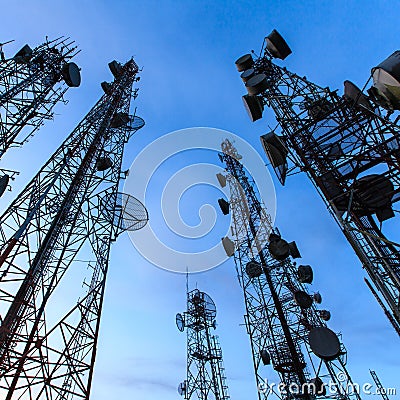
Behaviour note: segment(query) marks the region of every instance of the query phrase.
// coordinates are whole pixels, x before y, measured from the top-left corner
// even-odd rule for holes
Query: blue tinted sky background
[[[127,167],[143,147],[155,139],[173,130],[195,126],[209,126],[232,131],[247,140],[262,154],[259,138],[274,121],[269,115],[252,125],[240,101],[245,89],[234,67],[235,59],[252,49],[258,51],[265,35],[276,27],[286,39],[294,52],[283,64],[289,69],[321,85],[342,90],[344,79],[350,79],[361,87],[368,78],[370,69],[399,47],[400,27],[398,20],[400,8],[398,1],[217,1],[96,1],[2,1],[1,41],[17,40],[5,48],[6,55],[13,54],[26,43],[34,46],[42,42],[46,36],[70,35],[82,50],[76,61],[82,68],[82,86],[68,91],[69,106],[57,105],[55,122],[49,122],[23,149],[10,152],[2,161],[2,167],[19,169],[21,173],[12,190],[0,200],[3,208],[11,201],[102,94],[99,82],[112,78],[106,64],[114,58],[123,61],[133,56],[143,69],[139,98],[136,102],[138,112],[146,121],[146,125],[128,144],[125,158]],[[158,397],[167,400],[177,399],[176,386],[185,376],[185,335],[178,332],[175,326],[175,314],[185,309],[185,277],[158,269],[139,256],[124,234],[113,247],[92,396],[95,400],[139,398],[149,400]],[[313,265],[316,277],[312,289],[322,291],[324,306],[332,311],[331,329],[342,332],[349,356],[349,370],[356,382],[372,381],[367,370],[375,368],[385,386],[397,386],[400,368],[398,338],[362,281],[363,273],[360,264],[306,177],[299,175],[288,180],[285,189],[277,184],[277,224],[287,240],[296,240],[303,256],[302,262]],[[217,304],[218,333],[223,348],[231,398],[256,398],[249,343],[243,324],[243,303],[232,260],[217,269],[190,277],[190,283],[209,293]],[[162,185],[176,170],[195,161],[218,162],[216,154],[196,151],[168,163],[160,169],[154,191],[145,198],[150,214],[157,215]],[[198,224],[198,208],[205,203],[215,204],[219,194],[213,187],[195,187],[181,202],[182,215],[188,223]],[[206,247],[220,237],[227,224],[219,213],[216,231],[197,246]],[[266,368],[266,377],[274,374]]]

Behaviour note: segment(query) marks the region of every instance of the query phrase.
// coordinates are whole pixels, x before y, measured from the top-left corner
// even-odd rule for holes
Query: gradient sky
[[[269,113],[252,125],[242,105],[243,84],[234,66],[235,59],[252,49],[258,52],[264,36],[275,27],[286,39],[294,52],[281,65],[319,84],[343,91],[343,81],[349,79],[362,87],[369,77],[370,69],[400,47],[399,1],[235,1],[82,1],[2,1],[1,41],[16,40],[4,48],[9,57],[27,42],[33,47],[43,41],[46,35],[52,38],[66,34],[76,41],[82,51],[75,60],[82,68],[82,86],[68,91],[69,105],[57,105],[55,120],[47,123],[23,149],[10,151],[2,161],[2,167],[21,170],[12,192],[5,193],[0,204],[4,209],[102,94],[100,82],[112,78],[106,64],[113,59],[124,61],[133,56],[142,69],[139,96],[135,104],[147,125],[132,138],[126,149],[125,164],[127,168],[142,148],[161,136],[175,130],[196,126],[206,126],[228,130],[246,139],[264,157],[258,138],[274,123]],[[175,314],[185,309],[185,276],[156,268],[140,256],[125,233],[113,246],[92,395],[93,400],[126,399],[178,399],[177,384],[185,378],[186,337],[175,328]],[[286,239],[296,241],[303,256],[301,262],[314,266],[315,279],[311,290],[322,292],[324,306],[332,312],[330,328],[341,332],[348,351],[348,369],[354,380],[360,384],[371,381],[368,369],[376,369],[385,387],[397,386],[400,366],[397,336],[363,282],[364,274],[358,261],[307,178],[300,175],[289,178],[283,189],[274,177],[277,195],[277,225]],[[231,398],[256,398],[249,343],[243,324],[243,303],[232,259],[214,270],[190,276],[190,284],[210,294],[217,306],[218,333],[222,345]],[[154,189],[145,195],[150,215],[158,219],[162,185],[179,169],[194,162],[208,162],[220,165],[215,153],[197,150],[183,154],[159,168],[152,184]],[[180,209],[185,222],[196,225],[199,221],[198,208],[207,203],[215,205],[220,193],[214,188],[199,184],[182,197]],[[217,208],[217,224],[214,232],[192,245],[203,249],[214,243],[228,225]],[[177,244],[171,233],[165,230],[165,239]],[[272,378],[274,374],[267,367],[264,375]]]

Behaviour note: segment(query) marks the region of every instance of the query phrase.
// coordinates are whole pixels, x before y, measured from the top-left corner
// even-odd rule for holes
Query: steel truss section
[[[48,41],[32,50],[27,45],[12,58],[0,61],[0,159],[10,147],[22,146],[38,130],[45,120],[53,118],[53,108],[60,101],[66,103],[64,96],[69,86],[75,86],[81,78],[74,77],[74,83],[68,80],[68,72],[69,61],[79,52],[73,42],[68,38],[61,37],[51,41]],[[67,85],[59,84],[67,79]]]
[[[266,74],[268,86],[257,96],[263,104],[273,110],[278,124],[273,134],[277,134],[288,152],[290,163],[286,161],[274,166],[279,179],[284,185],[286,176],[299,169],[305,172],[321,196],[363,265],[373,285],[368,285],[396,331],[400,336],[400,262],[399,243],[387,237],[383,231],[384,221],[395,216],[390,207],[400,199],[400,127],[386,115],[362,92],[354,99],[344,96],[339,96],[336,91],[321,87],[275,64],[267,49],[262,56],[254,60],[254,69],[256,74],[261,73]],[[376,193],[382,190],[382,185],[389,186],[383,194]],[[389,203],[379,206],[378,201]]]
[[[114,221],[120,221],[121,201],[118,189],[124,175],[121,171],[124,146],[134,132],[142,127],[144,123],[139,117],[128,117],[132,91],[132,85],[137,79],[138,68],[133,59],[121,66],[120,75],[115,78],[110,92],[101,98],[41,169],[0,218],[0,297],[1,301],[0,354],[0,396],[7,400],[21,399],[34,400],[89,399],[98,337],[111,242],[124,230],[123,224]],[[65,306],[66,313],[57,313],[58,307],[53,300],[56,289],[60,290],[64,285],[72,266],[77,267],[76,254],[84,252],[91,277],[83,286],[84,290],[80,299],[64,299],[72,301]],[[107,168],[102,168],[100,163],[107,159]]]
[[[267,244],[271,233],[280,235],[278,231],[272,227],[271,220],[267,210],[260,201],[253,181],[248,178],[244,168],[239,159],[237,151],[229,140],[222,142],[220,156],[225,165],[230,193],[230,212],[232,216],[232,232],[235,249],[234,257],[238,279],[244,295],[246,312],[245,321],[250,340],[259,400],[267,398],[272,392],[281,399],[314,399],[316,392],[321,391],[317,398],[336,399],[360,399],[346,367],[347,354],[344,345],[340,342],[340,355],[334,359],[327,361],[315,356],[311,350],[309,342],[309,332],[315,327],[327,327],[314,303],[310,308],[301,308],[294,300],[294,294],[299,291],[308,292],[304,285],[298,279],[298,273],[294,262],[289,257],[281,261],[274,259],[269,252]],[[282,390],[273,389],[264,374],[265,366],[270,363],[279,376]],[[330,384],[336,388],[333,394],[318,387],[317,377],[326,387]],[[250,262],[260,265],[259,274],[249,273],[248,266]]]

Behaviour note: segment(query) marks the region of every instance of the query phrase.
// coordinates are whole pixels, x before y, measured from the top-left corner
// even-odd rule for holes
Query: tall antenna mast
[[[69,87],[78,87],[81,81],[80,70],[76,64],[70,61],[79,52],[73,41],[63,37],[43,44],[33,49],[26,45],[12,57],[6,60],[2,46],[12,41],[0,43],[0,159],[12,147],[19,147],[29,140],[39,128],[43,125],[44,121],[53,118],[53,108],[60,101],[66,103],[64,96]],[[0,197],[8,186],[10,178],[14,179],[15,171],[0,169]]]
[[[120,183],[123,178],[122,165],[124,146],[133,134],[145,124],[141,118],[129,115],[133,84],[137,79],[138,67],[132,58],[123,65],[115,61],[109,64],[115,80],[107,86],[107,91],[56,151],[0,218],[0,290],[1,296],[0,313],[1,317],[0,336],[0,398],[7,400],[61,400],[89,399],[106,281],[111,244],[122,231],[139,229],[147,223],[148,215],[143,205],[133,197],[119,192]],[[55,292],[71,287],[71,275],[65,274],[74,264],[78,252],[82,252],[87,260],[89,280],[84,282],[82,294],[78,299],[73,296],[65,296],[62,302],[55,302]],[[72,287],[80,287],[73,281]],[[74,268],[75,273],[82,268]]]
[[[187,339],[187,376],[185,380],[179,384],[178,391],[185,399],[200,400],[228,400],[229,398],[222,356],[222,351],[219,343],[218,336],[212,334],[210,329],[216,329],[216,308],[214,303],[210,296],[205,293],[195,289],[191,291],[187,290],[187,310],[182,314],[178,313],[176,317],[176,322],[178,329],[182,332],[186,327]]]
[[[230,191],[230,202],[219,198],[219,203],[224,214],[232,213],[232,239],[228,237],[223,238],[222,243],[228,256],[234,256],[239,282],[243,291],[246,309],[245,322],[250,338],[259,400],[269,397],[269,387],[265,377],[265,366],[270,365],[279,374],[281,391],[275,393],[280,399],[315,399],[315,397],[329,399],[361,399],[357,391],[347,389],[354,386],[346,367],[346,351],[338,335],[327,327],[325,321],[330,320],[330,311],[316,309],[322,300],[319,293],[309,294],[306,285],[313,281],[313,269],[308,265],[301,265],[297,269],[292,259],[301,257],[295,242],[287,243],[281,236],[277,229],[273,229],[270,216],[260,200],[253,183],[247,176],[243,166],[239,161],[241,157],[231,142],[227,138],[221,145],[220,159],[225,163],[227,175],[218,174],[217,178],[223,188],[228,183]],[[336,388],[335,393],[329,393],[326,386],[332,382]]]
[[[400,244],[386,236],[382,228],[386,221],[396,217],[394,206],[400,197],[400,129],[398,125],[400,105],[400,54],[398,50],[372,70],[373,86],[365,93],[348,80],[344,84],[344,96],[339,96],[336,91],[321,87],[275,64],[274,58],[284,59],[292,52],[280,34],[275,29],[266,39],[265,51],[258,58],[248,53],[237,60],[236,65],[249,93],[242,98],[252,121],[262,118],[264,107],[269,106],[275,114],[278,125],[275,130],[261,137],[262,144],[279,181],[284,184],[287,176],[299,170],[305,171],[324,201],[360,260],[371,281],[369,287],[383,309],[394,329],[400,336]]]
[[[66,102],[63,97],[69,87],[78,87],[81,81],[80,70],[76,64],[70,61],[79,52],[73,41],[63,37],[43,44],[33,49],[26,45],[12,57],[0,61],[0,108],[1,112],[0,129],[0,159],[10,147],[20,146],[28,140],[43,123],[47,119],[53,118],[53,107],[60,101]]]
[[[386,393],[385,389],[382,384],[378,376],[375,371],[371,370],[370,369],[370,373],[382,398],[384,400],[389,400],[389,398],[387,394]]]

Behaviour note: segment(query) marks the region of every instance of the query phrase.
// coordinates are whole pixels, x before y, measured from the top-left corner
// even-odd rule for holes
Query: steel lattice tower
[[[378,376],[375,371],[371,370],[370,369],[370,373],[375,383],[377,390],[381,396],[383,400],[389,400],[389,398],[387,394],[386,393],[385,389],[382,384]]]
[[[121,181],[127,174],[121,171],[124,146],[134,132],[145,124],[141,118],[128,115],[132,94],[136,97],[136,91],[131,88],[137,79],[138,67],[132,59],[123,65],[113,61],[109,66],[115,78],[112,84],[101,84],[107,91],[41,169],[0,218],[0,312],[1,316],[0,339],[0,397],[6,400],[27,399],[67,400],[72,399],[89,399],[108,265],[111,242],[123,231],[138,229],[147,223],[147,212],[139,201],[118,191]],[[90,276],[88,281],[84,281],[81,298],[74,298],[69,294],[55,303],[54,298],[67,282],[71,269],[76,272],[80,270],[76,256],[79,252],[84,255]],[[75,282],[70,288],[80,287]]]
[[[5,59],[1,44],[0,47],[2,58],[0,62],[0,159],[10,147],[20,146],[26,142],[44,122],[44,120],[53,118],[53,108],[60,101],[66,102],[63,96],[69,87],[76,87],[80,85],[80,75],[79,68],[70,60],[79,52],[73,42],[67,38],[61,37],[52,41],[48,41],[32,50],[27,44],[11,58]],[[60,85],[63,81],[67,85]]]
[[[223,239],[223,244],[228,256],[234,256],[239,282],[243,291],[246,309],[245,322],[250,339],[259,399],[267,398],[272,389],[263,375],[263,365],[270,364],[279,375],[281,383],[281,392],[275,387],[273,391],[281,399],[312,399],[316,398],[343,399],[361,399],[356,391],[346,367],[347,353],[338,336],[326,327],[324,320],[330,320],[330,313],[326,310],[317,310],[315,303],[321,303],[320,294],[309,295],[304,283],[312,283],[313,272],[310,266],[302,266],[296,267],[290,256],[301,257],[294,242],[288,243],[282,239],[278,230],[272,228],[270,215],[260,201],[253,181],[248,178],[236,149],[228,139],[222,143],[220,157],[226,166],[227,176],[219,175],[218,179],[222,187],[228,183],[230,191],[230,201],[224,205],[223,199],[219,200],[223,213],[232,213],[232,229],[233,241],[227,237]],[[336,392],[327,393],[327,384],[336,387]],[[320,349],[317,342],[326,343]]]
[[[345,93],[340,97],[336,91],[321,87],[275,64],[273,58],[284,58],[292,52],[282,37],[274,30],[266,39],[259,57],[248,54],[237,60],[236,64],[249,93],[243,99],[252,121],[262,118],[264,106],[271,108],[275,114],[277,125],[273,131],[261,137],[264,148],[281,183],[285,183],[286,176],[299,170],[305,171],[321,196],[363,265],[373,285],[366,281],[396,331],[400,335],[400,263],[399,244],[387,238],[382,229],[382,222],[394,217],[393,204],[400,199],[400,128],[397,124],[399,118],[394,119],[394,111],[400,109],[397,89],[399,85],[399,51],[371,70],[374,82],[367,95],[349,81],[345,81]]]
[[[216,308],[214,302],[207,294],[196,289],[187,292],[187,309],[183,314],[177,314],[176,321],[178,329],[182,332],[186,327],[187,337],[187,379],[179,385],[178,389],[179,393],[186,399],[213,400],[228,400],[229,398],[224,369],[222,356],[222,352],[217,336],[211,333],[211,328],[216,329]]]

